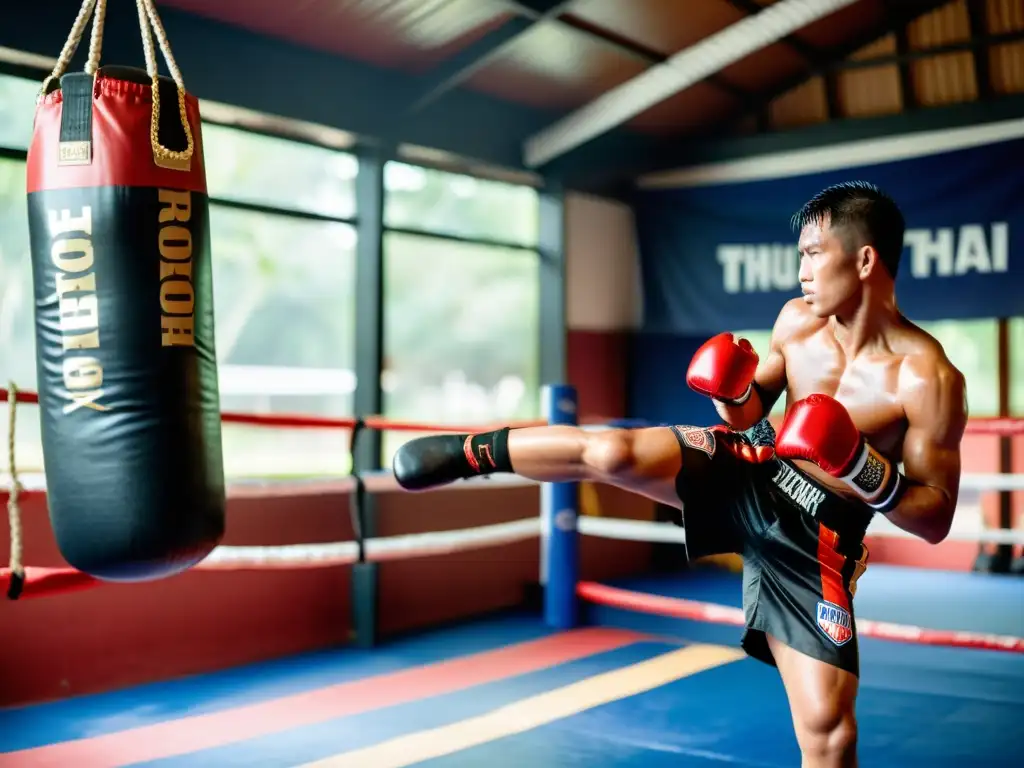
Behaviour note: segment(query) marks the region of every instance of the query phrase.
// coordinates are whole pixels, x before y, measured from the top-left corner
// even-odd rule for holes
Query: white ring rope
[[[576,527],[581,535],[620,540],[667,543],[686,543],[685,529],[670,523],[659,523],[647,521],[585,516],[579,516]]]
[[[465,529],[373,538],[365,540],[365,553],[367,561],[377,561],[441,555],[513,543],[540,537],[540,518],[529,518],[509,522]],[[223,569],[235,570],[244,567],[272,568],[323,567],[356,563],[359,548],[355,541],[330,543],[275,546],[222,546],[217,548],[204,560],[196,566],[200,570]]]
[[[685,530],[673,524],[644,521],[581,516],[578,520],[579,534],[612,539],[654,542],[685,543]],[[1024,529],[1000,529],[992,530],[979,528],[967,530],[954,530],[946,537],[946,541],[1024,545]],[[867,532],[868,537],[916,539],[914,535],[899,528],[884,518],[876,516]]]
[[[1024,474],[996,473],[966,473],[961,476],[960,491],[980,492],[1024,491]],[[505,488],[539,484],[534,481],[515,475],[493,475],[471,479],[445,487],[446,491],[467,488]],[[307,484],[315,482],[346,482],[346,476],[325,477],[286,479],[266,479],[258,478],[229,480],[230,485],[239,487],[252,485],[287,488],[289,484]],[[399,487],[389,471],[368,472],[362,475],[363,479],[375,481],[374,491],[398,491]],[[42,492],[47,489],[44,473],[19,473],[21,491]],[[12,477],[7,473],[0,473],[0,486],[9,486]]]
[[[367,561],[379,561],[451,554],[539,538],[541,531],[541,518],[528,518],[510,522],[463,529],[367,539],[365,543]],[[201,570],[217,569],[326,567],[355,563],[359,547],[355,541],[329,543],[276,546],[220,546],[196,567]],[[685,529],[670,523],[585,516],[580,516],[577,521],[578,534],[592,537],[643,542],[685,544]],[[1024,545],[1024,530],[973,530],[950,533],[946,540]],[[914,536],[883,520],[878,526],[872,525],[868,536],[910,538]]]
[[[535,517],[503,523],[464,529],[372,538],[365,540],[365,558],[370,561],[443,555],[512,543],[539,537],[541,530],[541,518]],[[200,570],[274,569],[317,568],[352,564],[358,560],[358,545],[356,541],[292,545],[254,546],[220,546],[196,567]],[[576,521],[579,535],[610,539],[657,543],[686,543],[685,529],[670,523],[580,515]],[[980,543],[1024,545],[1024,530],[1010,530],[973,528],[951,531],[946,540]],[[868,536],[883,538],[916,538],[880,516],[876,516],[868,530]],[[466,482],[452,487],[501,487],[502,481],[493,478]],[[1024,475],[981,475],[988,481],[1024,481]],[[23,487],[28,490],[32,486],[26,482]],[[517,478],[515,485],[521,485],[523,481]]]

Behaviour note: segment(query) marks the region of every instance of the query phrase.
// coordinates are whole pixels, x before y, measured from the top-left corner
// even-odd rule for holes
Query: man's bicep
[[[908,479],[943,490],[954,502],[958,492],[961,469],[961,444],[967,421],[966,393],[962,375],[954,369],[936,371],[934,376],[923,378],[904,407],[908,422],[908,428],[905,436],[902,455],[904,472]]]
[[[910,426],[907,431],[904,441],[903,460],[903,474],[912,482],[931,487],[941,491],[948,496],[950,502],[955,502],[958,495],[961,467],[961,449],[958,441],[954,444],[931,428]]]

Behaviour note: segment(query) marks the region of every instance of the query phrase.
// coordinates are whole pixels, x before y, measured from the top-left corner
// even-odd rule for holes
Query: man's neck
[[[836,339],[848,357],[855,357],[860,351],[886,346],[887,331],[896,324],[899,314],[892,291],[873,290],[866,286],[860,297],[850,308],[841,310],[832,317],[831,324]]]

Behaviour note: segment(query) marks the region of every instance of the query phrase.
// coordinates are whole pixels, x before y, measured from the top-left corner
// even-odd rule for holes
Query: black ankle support
[[[513,471],[508,450],[508,435],[510,428],[506,427],[499,430],[468,436],[466,440],[466,458],[475,472],[483,475],[499,472],[509,473]]]

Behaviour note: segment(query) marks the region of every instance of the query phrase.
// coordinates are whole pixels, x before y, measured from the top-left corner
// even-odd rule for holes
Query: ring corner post
[[[383,394],[380,385],[384,344],[384,278],[383,219],[385,199],[384,170],[391,153],[387,147],[367,145],[357,148],[359,166],[355,183],[357,222],[357,257],[355,267],[355,308],[356,326],[361,331],[356,334],[354,354],[356,385],[353,397],[353,408],[359,419],[382,412]],[[353,525],[360,548],[360,557],[351,569],[351,621],[354,646],[361,648],[373,648],[378,642],[379,591],[378,586],[378,563],[365,559],[365,541],[376,537],[376,497],[361,484],[360,475],[381,471],[382,465],[382,437],[379,430],[366,428],[353,433],[352,470],[357,477],[357,491],[352,501],[354,515]]]
[[[543,483],[541,489],[541,580],[544,596],[543,605],[545,623],[554,629],[563,630],[575,627],[580,619],[576,593],[579,576],[579,547],[577,527],[578,513],[578,482],[564,483]],[[567,385],[544,386],[542,397],[544,415],[550,425],[577,425],[577,395],[574,387]]]

